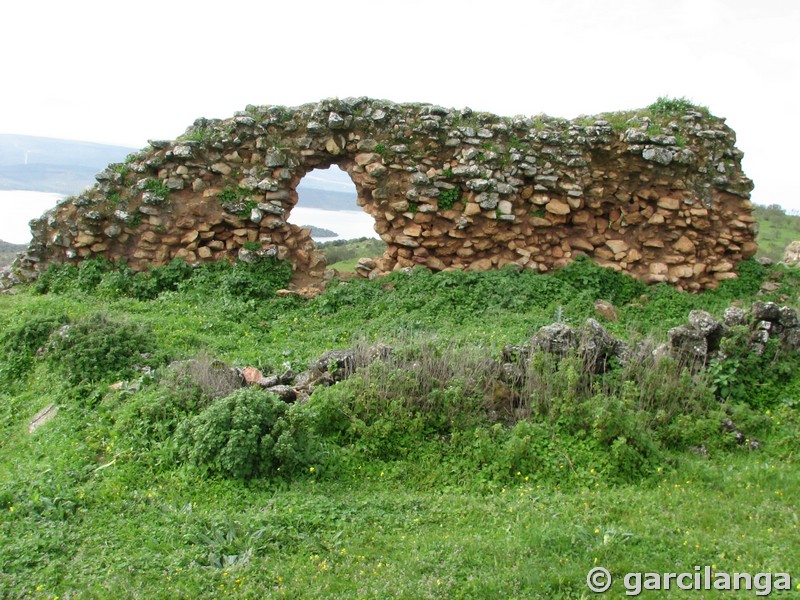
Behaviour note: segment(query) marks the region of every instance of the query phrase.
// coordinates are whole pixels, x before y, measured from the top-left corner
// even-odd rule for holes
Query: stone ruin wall
[[[296,186],[310,170],[337,165],[351,176],[358,194],[358,204],[375,219],[375,230],[386,244],[384,256],[360,264],[360,274],[371,276],[420,264],[435,270],[459,269],[482,270],[511,266],[547,271],[586,253],[600,264],[622,270],[648,282],[668,282],[695,291],[735,276],[734,265],[757,252],[749,193],[753,184],[743,175],[734,132],[720,119],[694,110],[658,118],[634,112],[568,120],[546,117],[506,117],[423,104],[401,104],[363,98],[327,100],[294,108],[272,106],[250,107],[228,120],[199,119],[176,141],[155,141],[122,164],[113,164],[97,175],[97,184],[32,222],[33,242],[15,266],[19,278],[33,277],[49,263],[76,262],[94,256],[126,261],[135,271],[181,258],[191,263],[270,256],[290,260],[296,272],[321,278],[327,268],[308,231],[285,221],[298,200]]]

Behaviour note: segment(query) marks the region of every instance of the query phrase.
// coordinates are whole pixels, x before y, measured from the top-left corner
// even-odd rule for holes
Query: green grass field
[[[754,214],[759,225],[759,232],[757,238],[759,246],[758,256],[768,257],[775,261],[782,260],[786,247],[792,242],[800,239],[800,215],[789,215],[777,205],[767,206],[756,206]]]
[[[342,273],[356,273],[356,265],[358,261],[358,258],[350,258],[352,259],[342,260],[328,265],[328,269],[334,269]]]
[[[273,298],[285,272],[220,266],[190,272],[179,266],[139,277],[95,265],[49,273],[35,288],[0,298],[0,598],[590,598],[585,575],[596,566],[606,567],[616,579],[610,597],[624,597],[623,575],[635,571],[688,571],[705,564],[718,572],[789,572],[800,590],[800,529],[796,490],[800,489],[800,358],[772,347],[761,359],[737,354],[734,369],[693,373],[668,360],[657,371],[632,373],[619,366],[589,379],[578,357],[536,363],[542,378],[522,397],[530,417],[493,416],[491,408],[504,400],[495,383],[480,378],[505,345],[525,343],[540,327],[556,320],[578,327],[593,313],[597,297],[613,301],[621,318],[604,326],[627,341],[660,341],[696,307],[720,316],[733,301],[748,307],[765,278],[783,283],[768,299],[798,307],[798,271],[744,263],[740,279],[701,295],[685,295],[665,286],[650,287],[582,260],[553,275],[508,271],[480,273],[395,273],[384,279],[335,282],[313,301]],[[166,363],[205,354],[238,366],[255,365],[267,373],[303,369],[326,350],[368,345],[381,341],[409,360],[405,369],[379,362],[287,409],[273,424],[270,446],[249,447],[257,391],[230,414],[240,425],[210,418],[220,404],[193,383],[171,376]],[[750,451],[719,426],[726,414],[761,447]],[[52,402],[60,407],[55,418],[29,434],[30,418]],[[235,431],[217,453],[197,457],[225,431]],[[235,465],[254,468],[249,476],[231,476]]]
[[[356,264],[359,258],[366,257],[379,257],[385,252],[385,245],[381,240],[370,238],[359,238],[352,240],[341,240],[320,243],[319,247],[326,256],[328,260],[328,267],[343,273],[354,273]]]

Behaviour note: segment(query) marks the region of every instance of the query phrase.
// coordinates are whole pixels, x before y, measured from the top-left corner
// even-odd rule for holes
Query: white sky
[[[752,199],[800,211],[800,186],[795,165],[795,144],[800,135],[796,111],[800,81],[800,2],[793,0],[328,0],[242,1],[215,2],[172,0],[124,2],[81,0],[14,0],[4,3],[0,25],[0,132],[76,139],[143,147],[147,139],[174,138],[198,117],[228,117],[248,104],[298,105],[328,97],[367,96],[398,101],[425,101],[458,108],[466,106],[503,115],[546,113],[565,117],[646,106],[662,95],[685,96],[708,107],[736,130],[746,173],[757,183]]]

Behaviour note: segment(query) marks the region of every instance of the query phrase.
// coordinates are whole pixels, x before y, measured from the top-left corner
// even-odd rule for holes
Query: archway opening
[[[314,169],[305,175],[297,186],[298,200],[288,217],[288,222],[298,226],[311,228],[311,235],[319,250],[325,254],[329,266],[343,272],[354,272],[358,258],[381,256],[387,247],[375,231],[373,217],[357,205],[358,194],[354,183],[348,174],[335,164],[326,169]]]

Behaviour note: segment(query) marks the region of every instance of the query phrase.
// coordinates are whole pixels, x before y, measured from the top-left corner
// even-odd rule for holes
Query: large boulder
[[[603,326],[593,318],[589,318],[585,324],[581,331],[579,343],[579,352],[584,359],[587,369],[594,373],[603,373],[607,369],[609,360],[616,355],[619,348],[620,347],[616,339],[611,336]]]
[[[298,392],[294,387],[286,385],[276,385],[271,387],[266,388],[266,391],[276,395],[281,400],[288,403],[294,402],[298,396]]]
[[[708,352],[713,352],[719,349],[719,344],[722,338],[724,328],[722,324],[714,319],[710,313],[700,310],[692,310],[689,315],[689,325],[702,333],[706,339],[707,349]]]
[[[712,315],[704,311],[694,309],[689,316],[689,323],[669,330],[670,348],[673,356],[679,360],[698,365],[704,365],[707,361],[719,348],[721,340],[725,330],[722,324],[714,319]],[[731,321],[738,319],[740,315],[728,315]]]
[[[314,364],[314,368],[318,371],[324,373],[329,373],[336,382],[347,378],[356,369],[356,352],[350,348],[346,350],[335,350],[327,351],[320,356]]]
[[[784,253],[783,262],[788,265],[797,265],[800,261],[800,241],[793,241],[786,248]]]
[[[780,307],[774,302],[768,302],[756,301],[751,308],[751,313],[754,321],[762,321],[777,322],[780,317]]]
[[[743,308],[731,306],[724,311],[723,319],[725,326],[732,327],[742,325],[746,325],[747,321],[747,314]]]
[[[575,331],[569,326],[563,323],[553,323],[553,324],[541,327],[533,339],[532,344],[533,348],[549,353],[561,356],[566,356],[573,350],[577,348],[577,343],[578,339]]]
[[[705,364],[708,357],[708,344],[705,336],[702,331],[688,324],[670,329],[668,333],[671,352],[678,360],[684,361],[694,364]]]

